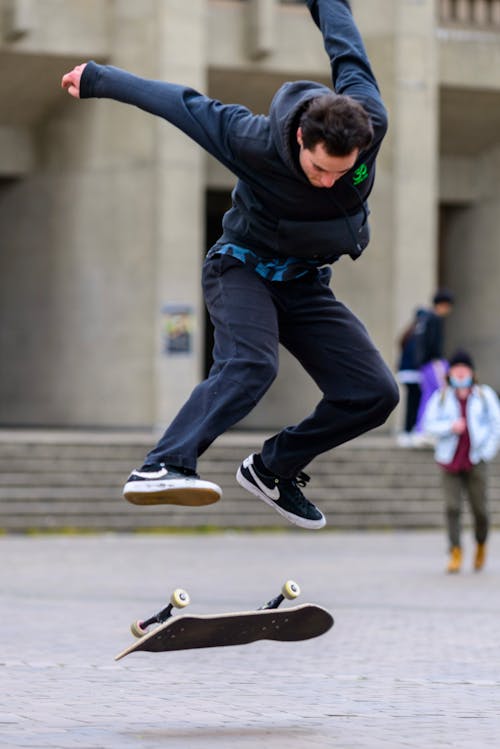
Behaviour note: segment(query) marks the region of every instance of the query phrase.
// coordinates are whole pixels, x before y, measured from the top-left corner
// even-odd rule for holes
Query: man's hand
[[[73,70],[67,73],[62,77],[61,86],[68,91],[69,94],[75,98],[80,98],[80,80],[83,72],[87,64],[85,63],[75,67]]]

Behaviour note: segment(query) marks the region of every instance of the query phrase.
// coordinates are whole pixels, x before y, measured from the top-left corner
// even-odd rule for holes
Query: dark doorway
[[[438,241],[437,268],[437,285],[440,287],[448,287],[450,284],[450,279],[453,275],[453,268],[449,265],[454,259],[449,257],[450,235],[455,229],[455,222],[460,218],[467,206],[466,204],[441,204],[439,208]]]

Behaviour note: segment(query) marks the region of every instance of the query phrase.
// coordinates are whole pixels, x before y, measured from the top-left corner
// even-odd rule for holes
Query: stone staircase
[[[252,433],[230,432],[219,439],[200,460],[199,471],[202,476],[219,484],[223,490],[223,500],[217,504],[200,508],[187,508],[172,506],[137,507],[121,499],[121,488],[131,468],[141,464],[144,455],[157,438],[150,433],[129,434],[125,433],[0,430],[0,530],[7,532],[68,531],[125,531],[212,528],[292,528],[288,523],[238,485],[234,477],[241,459],[259,447],[266,435]],[[397,446],[391,437],[366,436],[317,458],[310,466],[311,481],[307,488],[307,496],[326,513],[329,529],[391,529],[443,527],[443,511],[439,477],[430,449],[404,449]],[[490,498],[493,524],[500,525],[500,459],[490,466]]]

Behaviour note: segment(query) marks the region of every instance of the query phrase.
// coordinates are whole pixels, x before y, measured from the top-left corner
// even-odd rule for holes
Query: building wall
[[[275,90],[286,79],[307,77],[328,81],[329,67],[320,36],[302,4],[225,0],[114,0],[2,0],[0,7],[0,94],[5,105],[0,114],[0,423],[131,427],[167,423],[204,371],[204,317],[199,278],[205,246],[205,191],[230,188],[235,179],[171,126],[134,109],[108,101],[75,102],[58,88],[61,74],[86,58],[106,61],[143,75],[187,83],[225,101],[238,101],[264,113]],[[499,127],[500,37],[491,17],[477,29],[470,18],[435,28],[442,5],[435,0],[354,0],[352,4],[390,112],[390,130],[378,162],[377,182],[371,201],[372,243],[360,261],[343,260],[335,266],[333,289],[365,322],[390,365],[396,361],[395,339],[416,306],[428,302],[438,281],[457,292],[457,308],[448,322],[449,342],[470,346],[486,379],[500,389],[498,362],[497,228]],[[298,420],[312,407],[320,394],[300,369],[283,351],[280,378],[243,426],[268,429]],[[173,326],[186,323],[184,350],[173,353]],[[439,204],[446,205],[446,227],[438,233]]]
[[[200,377],[201,307],[198,275],[203,222],[203,155],[169,126],[134,109],[109,102],[76,102],[59,91],[60,75],[82,59],[73,60],[62,59],[56,76],[50,81],[60,96],[40,120],[30,123],[37,154],[32,169],[20,179],[5,182],[0,199],[2,303],[2,346],[6,364],[0,377],[1,420],[7,423],[137,426],[155,423],[158,413],[166,420]],[[195,16],[205,11],[205,2],[191,3],[189,7],[173,2],[114,2],[109,37],[100,57],[145,76],[170,79],[181,78],[203,89],[205,59],[203,51],[204,20]],[[165,306],[186,302],[196,323],[188,355],[171,357],[168,364],[162,351],[165,341]],[[186,59],[181,46],[185,43],[198,52]],[[27,279],[35,294],[22,294]]]
[[[442,250],[444,270],[451,287],[456,291],[458,302],[453,317],[453,324],[450,328],[450,351],[455,347],[464,347],[473,352],[480,380],[490,383],[499,389],[500,337],[498,330],[499,315],[498,284],[500,277],[500,227],[498,219],[500,204],[497,175],[500,168],[500,146],[484,153],[475,160],[474,167],[470,169],[475,187],[474,192],[461,202],[449,203]]]

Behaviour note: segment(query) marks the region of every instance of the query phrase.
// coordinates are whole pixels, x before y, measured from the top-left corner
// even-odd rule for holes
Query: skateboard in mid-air
[[[277,609],[285,599],[296,599],[300,593],[300,587],[293,581],[289,580],[283,586],[280,594],[256,610],[221,614],[172,616],[173,609],[186,607],[191,602],[188,593],[180,588],[174,591],[167,606],[149,619],[136,621],[131,626],[132,634],[138,639],[115,657],[117,661],[131,653],[140,651],[159,652],[249,644],[263,639],[290,642],[310,639],[321,635],[328,631],[334,624],[333,616],[324,608],[310,603]]]

